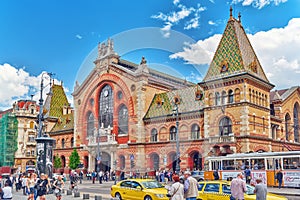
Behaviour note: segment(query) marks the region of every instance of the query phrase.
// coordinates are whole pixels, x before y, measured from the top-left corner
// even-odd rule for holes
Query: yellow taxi
[[[230,182],[226,181],[200,181],[198,187],[198,195],[197,200],[219,200],[217,199],[224,200],[229,200],[230,198],[231,193],[230,186]],[[247,191],[244,196],[245,200],[255,200],[256,196],[254,192],[254,187],[250,185],[246,185],[247,187]],[[287,200],[287,198],[282,196],[270,193],[268,193],[267,196],[267,200]]]
[[[170,199],[166,196],[167,192],[167,189],[159,182],[155,180],[151,179],[128,179],[119,182],[115,185],[112,185],[111,190],[111,196],[116,198],[120,200],[124,199],[137,200],[166,200]]]

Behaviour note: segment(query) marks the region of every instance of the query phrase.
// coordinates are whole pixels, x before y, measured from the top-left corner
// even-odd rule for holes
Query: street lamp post
[[[39,102],[39,113],[37,117],[38,119],[37,121],[38,125],[36,141],[37,145],[36,146],[36,161],[37,174],[39,175],[42,173],[46,174],[50,177],[52,177],[52,172],[53,166],[52,159],[53,151],[53,147],[55,143],[55,140],[51,138],[46,134],[44,133],[43,135],[43,129],[44,125],[43,123],[44,119],[43,112],[43,101],[44,103],[43,96],[43,90],[45,87],[43,81],[44,76],[45,74],[49,76],[50,78],[50,91],[51,89],[51,79],[52,73],[43,73],[41,77],[40,97]]]
[[[180,104],[175,101],[175,107],[174,109],[176,117],[176,165],[175,170],[177,175],[178,174],[180,173],[180,165],[179,161],[180,157],[179,140],[179,121],[178,108],[178,104]]]

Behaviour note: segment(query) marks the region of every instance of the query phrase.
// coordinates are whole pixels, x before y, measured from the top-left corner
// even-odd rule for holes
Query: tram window
[[[251,159],[251,168],[254,170],[264,170],[265,168],[264,159]]]
[[[283,163],[283,168],[286,169],[300,169],[299,162],[299,158],[284,158]]]
[[[267,161],[267,169],[281,169],[281,164],[280,159],[272,158],[268,158]]]
[[[235,167],[234,160],[223,160],[222,162],[223,170],[235,170]]]

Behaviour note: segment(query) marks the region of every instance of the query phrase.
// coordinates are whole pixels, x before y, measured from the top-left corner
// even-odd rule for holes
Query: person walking
[[[29,191],[29,195],[27,199],[28,200],[34,200],[34,196],[35,190],[34,192],[35,180],[36,182],[34,173],[32,173],[27,180],[27,187]]]
[[[183,184],[180,183],[180,179],[178,175],[173,175],[172,178],[174,182],[171,186],[166,189],[168,189],[168,193],[167,195],[170,199],[171,200],[184,200],[184,188]]]
[[[256,200],[266,200],[267,196],[267,187],[266,185],[262,183],[262,180],[258,178],[257,180],[256,178],[256,183],[254,193],[256,193]]]
[[[246,179],[246,183],[249,184],[250,184],[251,180],[251,171],[248,166],[247,168],[246,166],[246,170],[244,171]]]
[[[36,184],[37,192],[37,196],[38,196],[40,200],[44,200],[46,199],[45,196],[47,192],[48,179],[46,178],[45,174],[42,173],[40,176],[40,178],[37,182]]]
[[[6,182],[3,189],[2,187],[2,200],[8,200],[12,199],[13,195],[12,194],[12,187],[7,183]]]
[[[244,200],[244,193],[247,191],[246,184],[243,180],[243,176],[242,173],[238,173],[236,178],[234,178],[231,182],[231,187],[230,185],[231,191],[231,195],[230,200]]]
[[[282,187],[283,173],[282,174],[281,170],[279,170],[276,175],[276,178],[278,182],[278,188],[280,189]]]
[[[62,189],[64,185],[64,181],[63,181],[61,176],[58,176],[57,180],[53,183],[53,185],[55,189],[54,188],[54,193],[56,197],[56,200],[61,200],[62,196]]]
[[[184,174],[184,179],[185,177],[184,184],[184,195],[186,199],[187,200],[196,200],[196,198],[198,195],[198,184],[196,179],[191,176],[191,172],[189,171],[185,171]]]
[[[217,168],[213,173],[214,179],[215,180],[219,180],[219,173]]]

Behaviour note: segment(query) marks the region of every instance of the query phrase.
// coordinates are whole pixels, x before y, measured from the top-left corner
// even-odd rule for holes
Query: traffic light
[[[131,168],[134,168],[135,167],[135,163],[134,160],[131,160],[130,162]]]

